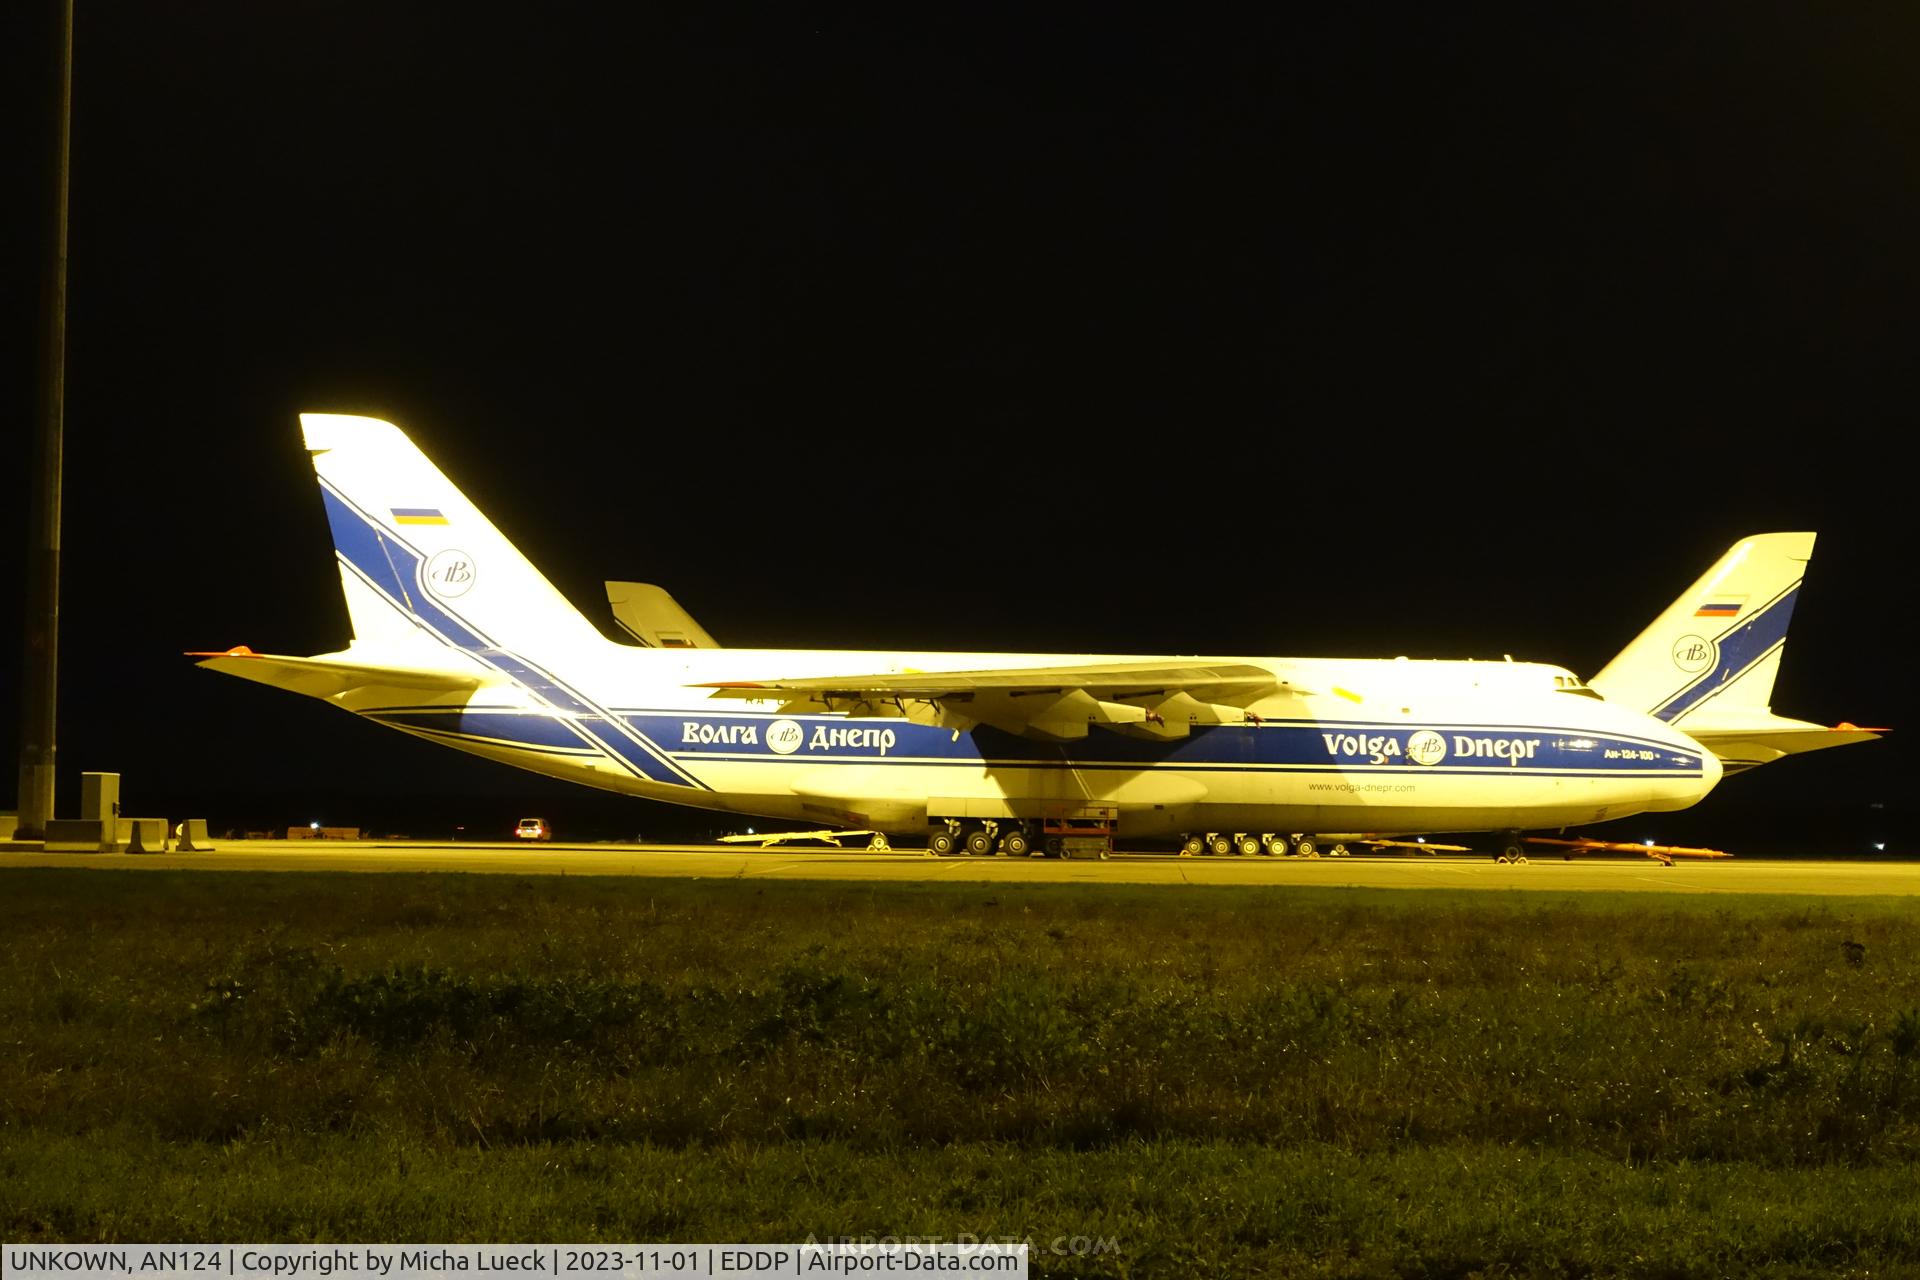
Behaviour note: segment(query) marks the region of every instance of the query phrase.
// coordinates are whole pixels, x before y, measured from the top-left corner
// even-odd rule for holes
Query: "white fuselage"
[[[1068,840],[1079,828],[1137,835],[1214,832],[1380,836],[1563,828],[1694,805],[1720,781],[1724,759],[1745,765],[1874,736],[1772,716],[1768,700],[1814,535],[1782,531],[1742,537],[1587,685],[1553,665],[1495,662],[632,647],[608,641],[394,423],[351,415],[303,414],[300,420],[332,538],[352,641],[344,651],[307,657],[233,650],[199,655],[203,667],[319,698],[406,732],[526,769],[622,793],[713,810],[907,834],[939,823],[947,836],[1045,835]],[[659,588],[624,583],[619,599],[667,616],[680,642],[711,641]]]
[[[1508,662],[1243,658],[1173,659],[1261,666],[1298,689],[1252,702],[1253,723],[1195,726],[1186,738],[1156,742],[1094,726],[1083,740],[1055,744],[982,726],[959,732],[892,714],[856,715],[785,709],[781,694],[758,701],[715,697],[709,685],[747,677],[1023,669],[1156,661],[1132,656],[631,648],[599,640],[546,656],[540,666],[473,655],[496,674],[471,694],[362,687],[336,703],[396,728],[516,766],[614,791],[744,814],[913,833],[934,817],[1027,818],[1068,805],[1114,805],[1122,833],[1137,835],[1228,829],[1382,834],[1565,827],[1695,804],[1722,776],[1718,759],[1682,733],[1647,715],[1568,689],[1579,684],[1558,667]]]

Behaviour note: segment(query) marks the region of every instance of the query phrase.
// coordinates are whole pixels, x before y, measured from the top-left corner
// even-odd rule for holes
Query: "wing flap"
[[[716,682],[691,686],[712,689],[716,698],[759,699],[784,695],[784,711],[852,709],[877,714],[876,704],[889,704],[913,720],[963,730],[983,722],[1011,733],[1057,742],[1085,738],[1090,726],[1161,740],[1185,737],[1194,724],[1241,723],[1253,718],[1243,707],[1275,693],[1307,693],[1267,668],[1250,664],[1194,661],[929,672],[915,671]]]
[[[1187,692],[1201,698],[1203,691],[1236,692],[1255,696],[1290,686],[1265,668],[1246,664],[1178,664],[1146,663],[940,672],[899,672],[718,682],[693,686],[716,689],[716,697],[761,698],[776,692],[807,692],[866,698],[904,697],[930,699],[977,692],[1028,693],[1084,691],[1102,697],[1138,696],[1161,690]]]

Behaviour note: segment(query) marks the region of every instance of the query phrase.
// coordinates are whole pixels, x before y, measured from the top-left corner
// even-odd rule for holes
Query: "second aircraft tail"
[[[1741,710],[1765,715],[1779,667],[1788,627],[1816,536],[1811,532],[1757,534],[1741,539],[1590,682],[1602,695],[1681,727],[1710,708],[1717,718]]]
[[[1715,753],[1729,773],[1795,754],[1872,740],[1879,732],[1844,723],[1834,727],[1773,715],[1770,702],[1794,606],[1816,538],[1812,532],[1758,534],[1740,540],[1590,682],[1605,698],[1632,706],[1676,726]]]

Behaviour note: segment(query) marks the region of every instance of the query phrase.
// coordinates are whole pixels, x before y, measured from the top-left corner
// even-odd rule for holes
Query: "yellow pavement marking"
[[[228,841],[205,853],[146,855],[89,855],[0,852],[0,868],[65,867],[98,870],[453,872],[484,874],[790,879],[847,881],[1317,886],[1414,889],[1579,890],[1646,892],[1920,896],[1920,862],[1861,862],[1737,859],[1654,869],[1637,860],[1539,858],[1525,865],[1497,864],[1489,858],[1365,856],[1338,859],[1117,857],[1110,861],[949,857],[929,858],[917,851],[887,853],[825,849],[816,854],[681,846],[557,845],[535,850],[513,845],[289,841]]]

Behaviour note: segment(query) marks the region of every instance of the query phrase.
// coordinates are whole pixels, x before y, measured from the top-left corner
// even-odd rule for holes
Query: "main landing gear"
[[[993,856],[1024,858],[1044,855],[1049,857],[1106,859],[1112,851],[1112,819],[1071,817],[1031,824],[1021,820],[987,819],[981,820],[935,819],[928,834],[927,851],[933,856],[949,856],[959,853],[974,857]]]
[[[1017,828],[1003,830],[996,821],[964,823],[958,820],[945,820],[933,826],[928,835],[927,846],[928,853],[935,856],[951,856],[957,852],[976,857],[1000,854],[1011,856],[1026,856],[1030,846],[1024,833]]]
[[[1209,832],[1205,833],[1189,833],[1182,838],[1180,853],[1182,857],[1205,856],[1260,856],[1316,858],[1323,856],[1338,857],[1350,856],[1347,844],[1337,841],[1327,845],[1315,834]]]

